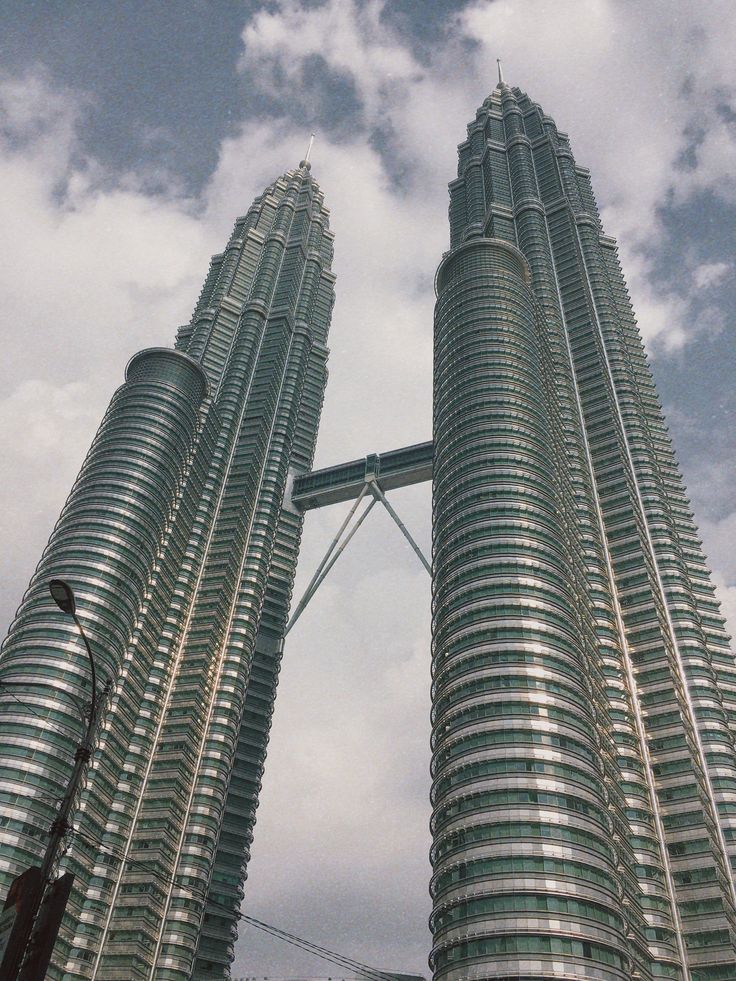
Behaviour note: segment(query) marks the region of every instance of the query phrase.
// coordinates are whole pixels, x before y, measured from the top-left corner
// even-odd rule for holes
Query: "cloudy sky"
[[[9,622],[128,357],[144,346],[172,343],[175,327],[188,319],[212,253],[222,249],[234,220],[270,179],[298,162],[314,129],[313,172],[325,191],[336,236],[337,301],[331,334],[330,378],[316,462],[319,466],[423,440],[431,436],[431,333],[434,269],[448,242],[446,183],[454,176],[455,148],[475,110],[495,84],[495,58],[503,58],[508,81],[526,90],[571,136],[577,162],[590,167],[606,230],[619,239],[623,263],[706,547],[734,625],[736,621],[736,491],[731,470],[735,438],[734,243],[736,224],[736,13],[730,0],[553,0],[363,0],[286,0],[253,4],[231,0],[6,0],[0,13],[0,284],[3,354],[0,396],[2,620]],[[381,508],[376,508],[288,639],[247,892],[248,913],[377,966],[426,974],[429,788],[429,578]],[[331,966],[242,928],[235,974],[275,977],[329,975]],[[342,517],[339,506],[307,517],[297,597]],[[430,501],[427,486],[394,493],[394,504],[429,551]]]

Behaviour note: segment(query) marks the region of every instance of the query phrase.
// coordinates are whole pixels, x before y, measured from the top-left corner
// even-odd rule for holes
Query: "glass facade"
[[[228,977],[255,815],[303,518],[285,494],[289,474],[310,470],[326,379],[327,335],[334,297],[333,242],[322,194],[304,162],[269,187],[236,224],[224,254],[215,256],[191,321],[179,330],[175,349],[151,349],[135,355],[108,409],[1,651],[0,681],[10,683],[17,700],[5,699],[0,720],[0,883],[5,891],[15,875],[42,855],[55,804],[67,784],[80,725],[75,701],[89,698],[88,665],[73,625],[50,601],[47,583],[55,575],[69,581],[77,595],[78,611],[96,656],[98,679],[111,687],[97,752],[80,801],[63,866],[77,877],[48,978],[168,981]]]
[[[576,165],[566,135],[522,92],[501,82],[478,111],[459,150],[458,178],[450,184],[451,249],[441,261],[436,280],[434,395],[433,610],[432,969],[440,981],[471,978],[736,979],[736,913],[733,868],[736,858],[736,670],[619,265],[615,243],[602,229],[587,170]]]

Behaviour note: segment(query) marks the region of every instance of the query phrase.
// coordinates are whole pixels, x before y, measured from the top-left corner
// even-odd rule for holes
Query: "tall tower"
[[[72,766],[71,750],[79,738],[78,702],[89,698],[88,667],[73,629],[49,601],[47,583],[55,575],[71,582],[96,659],[101,685],[110,686],[106,717],[63,864],[76,878],[49,977],[168,981],[227,976],[255,815],[302,522],[287,493],[290,476],[311,466],[326,378],[327,336],[334,296],[333,239],[321,191],[305,161],[269,186],[236,225],[224,253],[214,257],[191,322],[178,332],[175,349],[148,349],[131,359],[123,386],[115,393],[1,651],[0,681],[8,686],[0,722],[0,871],[3,886],[44,852],[45,836]]]
[[[459,150],[458,178],[450,184],[451,248],[438,267],[435,323],[433,543],[433,949],[431,960],[436,979],[482,978],[717,979],[736,978],[736,914],[732,866],[736,860],[736,669],[618,263],[615,241],[603,233],[587,170],[575,164],[567,137],[525,94],[501,81],[478,111]]]

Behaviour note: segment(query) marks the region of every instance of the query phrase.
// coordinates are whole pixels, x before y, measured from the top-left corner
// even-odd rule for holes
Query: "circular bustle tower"
[[[434,396],[433,792],[432,966],[436,979],[580,977],[619,981],[630,977],[616,856],[601,769],[596,717],[575,620],[575,604],[558,498],[554,442],[540,371],[539,321],[526,260],[512,244],[472,233],[441,262],[436,281]]]
[[[144,602],[163,539],[174,514],[181,475],[187,467],[197,431],[199,409],[207,393],[207,379],[198,363],[179,351],[153,347],[138,353],[129,363],[125,381],[112,400],[11,627],[2,658],[2,684],[28,687],[23,697],[36,709],[33,715],[8,728],[5,738],[23,748],[33,742],[37,781],[28,773],[4,773],[6,790],[25,798],[29,783],[39,782],[48,791],[47,800],[32,801],[37,810],[22,831],[28,838],[27,861],[35,859],[39,834],[54,814],[54,794],[63,795],[79,730],[79,707],[90,695],[89,664],[73,621],[60,615],[49,596],[48,582],[57,575],[73,582],[80,616],[95,654],[100,687],[114,680],[119,672],[139,609]],[[43,722],[45,717],[57,723],[56,732]]]

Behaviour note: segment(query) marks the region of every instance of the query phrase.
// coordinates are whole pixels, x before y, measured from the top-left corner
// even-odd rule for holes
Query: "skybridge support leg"
[[[346,530],[360,503],[369,490],[369,485],[366,483],[354,503],[349,512],[329,546],[322,560],[305,591],[303,596],[287,624],[284,634],[285,637],[296,622],[323,581],[376,502],[375,498],[370,501],[342,542],[340,540]]]
[[[330,571],[377,501],[382,503],[407,540],[427,571],[431,576],[431,566],[392,506],[391,506],[376,479],[367,479],[337,533],[330,543],[324,556],[289,621],[284,632],[284,637],[288,634]],[[369,492],[373,495],[367,506],[359,516],[344,538],[342,538],[355,514],[359,504]]]
[[[431,566],[419,547],[398,515],[385,496],[379,485],[376,481],[372,481],[370,487],[375,497],[381,501],[392,518],[420,560],[427,572],[431,575]]]

